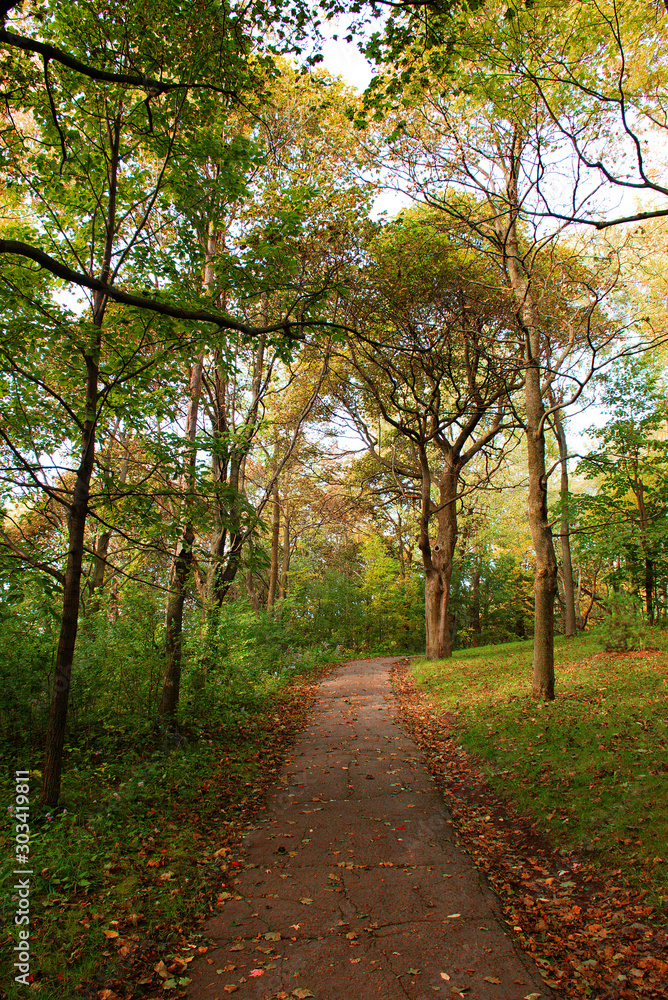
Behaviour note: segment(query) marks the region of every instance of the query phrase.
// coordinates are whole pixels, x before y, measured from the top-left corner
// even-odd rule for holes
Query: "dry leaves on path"
[[[565,852],[554,847],[528,818],[517,813],[509,800],[505,800],[485,781],[479,762],[460,747],[450,733],[450,720],[426,699],[416,687],[405,664],[394,669],[394,683],[404,726],[421,748],[453,817],[453,825],[457,838],[489,880],[500,901],[509,928],[537,964],[547,985],[573,1000],[594,997],[598,1000],[664,1000],[668,994],[668,932],[654,924],[652,909],[643,904],[644,892],[624,883],[620,871],[603,872],[577,850]]]

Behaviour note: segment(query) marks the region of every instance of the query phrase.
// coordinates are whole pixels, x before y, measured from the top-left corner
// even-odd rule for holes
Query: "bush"
[[[646,629],[637,600],[624,592],[612,593],[605,603],[606,616],[601,631],[601,635],[606,652],[635,650],[644,648],[646,640]]]

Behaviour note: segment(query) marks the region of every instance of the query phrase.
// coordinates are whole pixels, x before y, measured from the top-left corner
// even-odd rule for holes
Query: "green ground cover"
[[[510,797],[540,824],[555,842],[566,847],[580,846],[608,867],[621,868],[628,877],[648,888],[658,908],[668,915],[668,637],[655,630],[642,652],[606,653],[596,634],[557,640],[555,654],[558,695],[553,703],[536,703],[530,696],[533,645],[527,641],[457,652],[449,662],[417,662],[412,669],[421,688],[450,715],[457,741],[482,761],[489,783]]]
[[[76,995],[144,996],[155,991],[167,997],[181,996],[188,980],[188,966],[201,942],[197,930],[198,917],[208,914],[238,866],[236,844],[261,801],[312,701],[313,682],[328,668],[321,667],[277,684],[240,710],[208,723],[185,722],[177,741],[148,732],[134,733],[109,724],[99,726],[94,738],[69,747],[59,810],[49,811],[39,805],[39,751],[35,748],[31,765],[30,840],[30,973],[41,1000],[69,1000]],[[14,849],[14,818],[6,807],[0,825],[1,888],[0,977],[8,1000],[26,997],[26,986],[15,981],[13,946],[17,939]],[[3,772],[0,787],[4,803],[14,800],[14,770]]]

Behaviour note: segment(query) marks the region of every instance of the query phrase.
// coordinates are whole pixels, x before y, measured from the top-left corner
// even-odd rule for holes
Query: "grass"
[[[520,642],[457,652],[449,662],[417,662],[412,669],[417,683],[452,719],[458,742],[482,761],[487,779],[537,821],[556,843],[568,848],[580,846],[607,867],[616,867],[649,891],[659,910],[668,916],[668,656],[668,637],[657,630],[650,634],[645,652],[606,653],[595,633],[555,642],[557,693],[554,702],[535,702],[531,697],[532,643]]]
[[[187,981],[187,967],[198,941],[197,920],[210,912],[221,889],[236,871],[235,848],[241,834],[259,805],[285,750],[303,722],[312,672],[261,699],[250,709],[225,722],[185,725],[186,739],[169,750],[109,725],[99,727],[97,739],[88,745],[69,747],[59,809],[48,812],[38,804],[40,782],[39,757],[19,766],[31,768],[30,841],[31,880],[30,891],[31,973],[42,1000],[70,1000],[86,983],[94,992],[110,985],[130,997],[133,981],[162,994],[162,983],[154,971],[159,960],[179,969],[168,981],[177,997]],[[0,908],[2,918],[0,976],[8,1000],[25,997],[26,987],[14,981],[12,949],[15,939],[14,819],[4,808],[0,844],[3,866]],[[3,802],[12,804],[14,792],[13,770],[0,781]]]

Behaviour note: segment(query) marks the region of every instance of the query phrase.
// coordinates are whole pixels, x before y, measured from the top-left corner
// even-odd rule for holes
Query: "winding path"
[[[313,997],[317,1000],[397,1000],[463,996],[468,1000],[516,1000],[552,996],[528,957],[518,954],[504,931],[495,898],[483,884],[470,859],[453,841],[446,811],[415,746],[397,724],[390,678],[391,658],[351,661],[323,681],[312,723],[299,738],[261,820],[245,841],[246,865],[235,882],[236,894],[205,927],[213,946],[190,966],[190,1000],[221,1000],[231,994],[238,1000]]]

